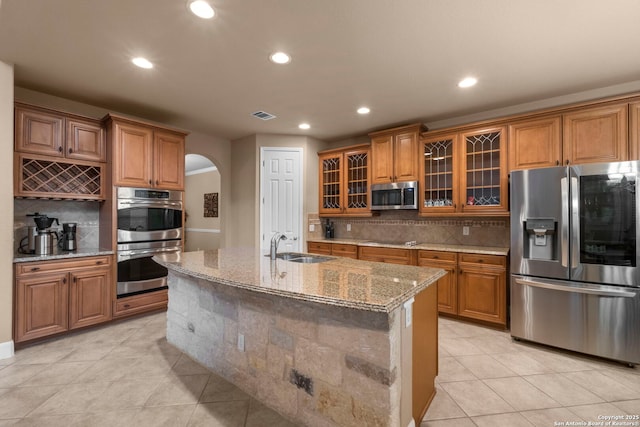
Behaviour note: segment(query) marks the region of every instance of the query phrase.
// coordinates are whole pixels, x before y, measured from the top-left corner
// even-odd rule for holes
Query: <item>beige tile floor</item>
[[[191,360],[165,341],[165,313],[159,313],[124,321],[30,346],[17,352],[15,358],[0,360],[0,426],[137,426],[245,426],[276,427],[293,425],[234,386]],[[513,342],[507,333],[448,319],[440,318],[440,370],[437,382],[438,391],[421,427],[470,426],[555,426],[562,422],[598,421],[598,415],[640,415],[640,370],[614,363],[533,345]]]
[[[513,341],[508,333],[441,317],[439,324],[439,374],[436,381],[437,393],[420,427],[472,427],[531,426],[548,427],[564,425],[587,425],[601,421],[600,416],[636,416],[636,419],[618,421],[636,422],[635,427],[640,425],[640,369],[601,359],[588,357],[543,346]]]

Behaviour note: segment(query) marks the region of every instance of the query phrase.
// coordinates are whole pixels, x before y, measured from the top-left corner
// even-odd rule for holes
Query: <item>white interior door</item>
[[[261,249],[268,254],[271,237],[277,232],[284,234],[288,239],[279,242],[278,252],[301,251],[302,223],[302,148],[270,148],[262,147],[261,152],[262,165],[261,184],[262,193],[261,216]]]

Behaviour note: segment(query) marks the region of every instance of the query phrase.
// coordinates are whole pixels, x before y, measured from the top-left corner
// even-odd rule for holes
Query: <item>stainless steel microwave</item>
[[[418,181],[405,182],[380,184],[375,184],[371,185],[371,210],[377,210],[408,209],[418,209]]]

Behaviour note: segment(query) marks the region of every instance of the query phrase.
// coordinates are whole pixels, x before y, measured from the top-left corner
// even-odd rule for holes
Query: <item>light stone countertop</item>
[[[296,263],[279,259],[272,261],[268,256],[264,256],[259,249],[249,248],[225,248],[217,250],[178,253],[154,256],[154,260],[174,272],[206,280],[253,291],[306,301],[369,311],[389,313],[433,283],[445,274],[445,270],[434,268],[397,265],[334,257],[325,262],[312,264]]]
[[[84,248],[73,251],[64,251],[56,249],[54,249],[55,254],[46,255],[24,254],[18,253],[14,255],[13,263],[17,263],[30,262],[55,260],[73,258],[109,255],[115,254],[113,250],[107,250],[95,248]]]
[[[460,252],[477,254],[505,256],[509,254],[509,248],[503,247],[492,247],[465,245],[446,244],[426,243],[422,243],[418,242],[416,245],[410,246],[403,243],[391,243],[377,242],[368,240],[346,239],[327,239],[321,238],[319,239],[308,239],[307,242],[330,243],[353,244],[361,246],[410,249],[433,250],[451,252]]]

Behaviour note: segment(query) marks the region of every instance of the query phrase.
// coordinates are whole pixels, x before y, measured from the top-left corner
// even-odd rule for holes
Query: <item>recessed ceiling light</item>
[[[458,86],[461,88],[466,88],[474,86],[477,82],[477,79],[473,77],[469,77],[465,78],[458,83]]]
[[[191,11],[197,16],[204,19],[212,19],[215,15],[215,11],[206,1],[202,0],[198,0],[190,2],[189,6]]]
[[[145,58],[141,57],[137,57],[132,59],[132,62],[137,66],[141,68],[149,69],[153,68],[153,64]]]
[[[291,61],[291,57],[287,54],[283,52],[276,52],[271,55],[270,58],[271,61],[278,64],[286,64],[290,62]]]
[[[361,107],[357,109],[357,113],[362,115],[370,113],[370,109],[367,107]]]
[[[310,129],[310,125],[307,123],[302,123],[298,125],[299,128],[305,130]]]

